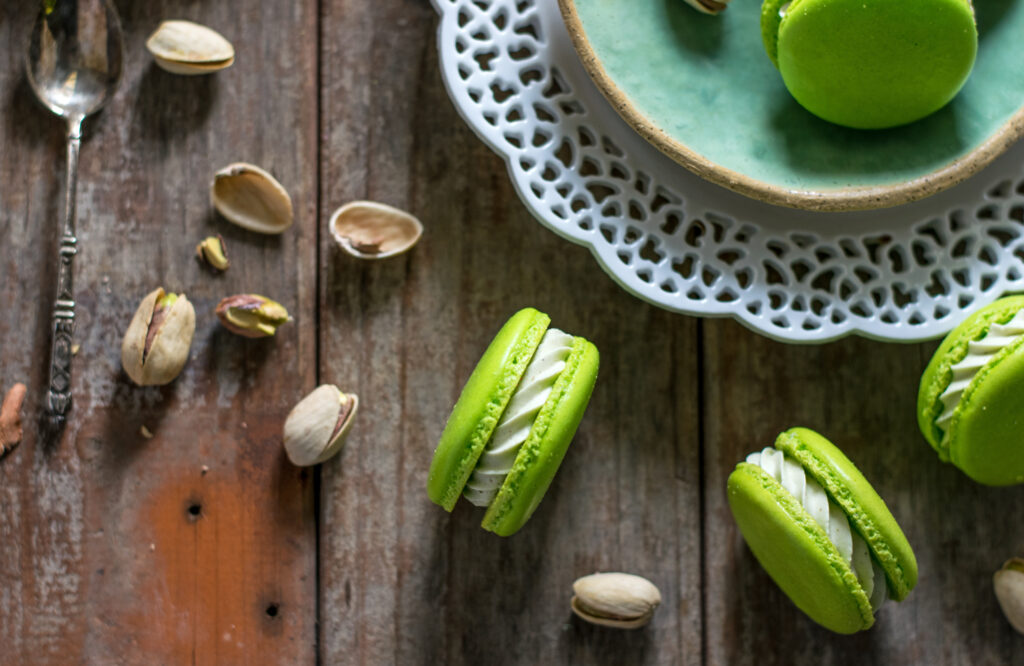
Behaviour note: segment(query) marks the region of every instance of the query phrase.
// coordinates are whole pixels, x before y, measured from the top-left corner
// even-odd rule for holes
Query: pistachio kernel
[[[218,234],[217,236],[212,236],[208,237],[199,243],[196,247],[196,253],[199,259],[218,271],[225,271],[230,266],[230,262],[227,256],[226,248],[222,236]]]

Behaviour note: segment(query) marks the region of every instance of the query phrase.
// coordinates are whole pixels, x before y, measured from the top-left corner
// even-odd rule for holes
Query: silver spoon
[[[72,262],[76,251],[76,199],[78,160],[83,120],[107,102],[117,88],[122,73],[123,55],[123,39],[117,12],[108,0],[42,0],[42,8],[34,26],[26,56],[27,76],[34,93],[44,105],[67,122],[67,169],[64,216],[64,230],[61,242],[57,299],[54,310],[49,387],[47,404],[50,415],[57,425],[63,424],[71,404],[71,375],[72,341],[75,313]]]

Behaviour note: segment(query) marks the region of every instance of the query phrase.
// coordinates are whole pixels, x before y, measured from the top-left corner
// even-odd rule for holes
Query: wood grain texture
[[[72,420],[62,438],[53,442],[40,430],[63,172],[63,127],[31,98],[19,61],[33,3],[0,3],[0,355],[0,389],[26,381],[25,442],[0,462],[0,664],[686,664],[1009,664],[1024,661],[1024,644],[1003,619],[991,591],[991,575],[1005,558],[1024,553],[1024,520],[1014,509],[1024,490],[981,488],[939,460],[915,430],[916,383],[935,344],[900,346],[853,339],[811,348],[768,341],[730,321],[698,320],[662,312],[623,293],[588,254],[535,223],[514,194],[502,162],[478,141],[455,112],[438,74],[435,12],[426,0],[304,0],[294,3],[119,3],[129,42],[127,77],[111,108],[88,124],[80,186],[79,322]],[[917,552],[922,579],[907,601],[882,608],[875,629],[853,637],[836,637],[808,621],[773,585],[739,537],[726,503],[725,480],[737,461],[797,423],[817,428],[845,449],[889,503]],[[509,315],[528,304],[551,314],[555,327],[590,338],[602,352],[599,382],[579,432],[542,506],[520,533],[506,540],[479,529],[482,512],[463,502],[448,516],[424,492],[429,461],[450,409],[486,344]],[[167,388],[136,389],[119,369],[120,338],[140,298],[157,284],[187,292],[199,315],[191,359],[182,377]],[[274,173],[296,200],[296,226],[281,237],[263,237],[234,228],[210,213],[207,186],[213,171],[235,160],[253,161]],[[279,430],[289,408],[320,381],[359,394],[361,406],[345,451],[316,470],[298,471],[282,455]],[[331,210],[362,197],[405,208],[423,219],[426,235],[410,254],[380,262],[360,262],[332,247],[325,226]],[[600,569],[644,574],[659,586],[665,600],[647,629],[625,633],[584,624],[569,611],[572,581]],[[152,67],[142,42],[162,18],[188,18],[216,27],[237,46],[236,66],[213,77],[182,79]],[[243,340],[220,330],[211,311],[221,297],[238,292],[260,292],[285,304],[296,319],[272,340]],[[224,276],[210,275],[192,257],[195,242],[215,231],[224,234],[233,265]]]
[[[136,3],[118,2],[124,24],[128,67],[120,91],[104,114],[87,122],[79,186],[79,254],[75,263],[79,314],[74,379],[75,406],[64,436],[52,441],[38,427],[48,354],[48,319],[53,297],[64,150],[62,123],[34,101],[22,75],[21,54],[36,3],[5,3],[0,10],[2,125],[0,129],[0,299],[0,382],[25,381],[29,386],[24,444],[0,463],[0,662],[7,664],[227,664],[260,658],[272,663],[309,663],[315,659],[315,529],[312,475],[287,465],[279,442],[282,418],[315,380],[316,5],[313,1],[236,7],[223,3]],[[169,387],[141,389],[131,385],[119,367],[120,339],[141,297],[157,285],[186,292],[197,308],[198,324],[189,364],[181,377]],[[214,170],[236,160],[252,161],[272,170],[293,194],[299,218],[294,230],[279,238],[260,237],[234,228],[210,213],[207,186]],[[186,17],[214,26],[235,43],[239,56],[234,68],[212,77],[180,78],[155,68],[142,44],[161,19]],[[289,306],[297,322],[271,341],[244,341],[220,330],[212,311],[220,297],[241,291],[264,292]],[[193,257],[196,242],[213,231],[225,234],[234,266],[222,278],[209,275]],[[148,440],[139,433],[143,425],[156,435]]]
[[[321,221],[349,199],[370,198],[410,210],[424,221],[425,236],[410,254],[380,263],[361,263],[325,245],[321,248],[321,378],[360,394],[361,409],[344,453],[322,467],[320,644],[323,663],[368,664],[594,663],[700,664],[700,488],[697,433],[696,322],[654,309],[623,293],[586,252],[539,226],[522,206],[507,179],[504,164],[472,135],[455,113],[440,81],[435,45],[436,16],[427,2],[326,2],[323,18],[323,121]],[[461,387],[493,335],[514,311],[529,304],[551,315],[554,327],[590,338],[603,353],[595,395],[553,486],[530,522],[512,538],[502,539],[478,527],[484,513],[462,502],[450,516],[429,501],[424,488],[432,451]],[[660,586],[665,603],[645,632],[621,633],[584,624],[569,613],[572,581],[600,569],[641,573]]]

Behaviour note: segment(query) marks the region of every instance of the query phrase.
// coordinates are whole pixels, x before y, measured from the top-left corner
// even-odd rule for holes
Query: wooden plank
[[[27,382],[26,441],[0,465],[0,662],[27,664],[108,663],[311,663],[315,658],[315,525],[312,475],[287,465],[280,446],[280,426],[292,405],[315,380],[316,57],[316,1],[239,6],[235,3],[119,3],[127,37],[127,72],[117,97],[103,115],[87,123],[79,192],[80,250],[76,263],[79,315],[74,379],[75,407],[65,435],[57,442],[42,441],[38,424],[44,391],[63,167],[63,125],[35,102],[22,78],[21,51],[32,17],[33,3],[4,3],[0,10],[0,88],[4,102],[0,157],[0,383]],[[197,329],[188,366],[177,382],[165,388],[137,389],[119,369],[120,339],[142,295],[159,285],[186,292],[197,308]],[[275,173],[296,199],[296,227],[277,239],[234,229],[209,211],[208,184],[214,170],[235,160],[254,161]],[[213,26],[234,42],[239,56],[232,69],[212,77],[176,78],[154,67],[143,43],[161,19],[181,17]],[[263,292],[287,305],[297,320],[272,341],[246,341],[220,330],[212,310],[221,297],[239,292]],[[216,231],[225,235],[233,265],[224,276],[211,276],[192,257],[197,240]],[[148,441],[139,432],[144,425],[156,435]]]
[[[1024,517],[1008,508],[1024,500],[1024,488],[994,489],[977,485],[950,465],[942,464],[916,429],[917,382],[936,344],[902,345],[881,343],[855,338],[819,346],[802,347],[771,342],[729,321],[705,321],[705,457],[707,653],[708,663],[751,664],[1019,664],[1024,656],[1020,642],[1002,616],[991,589],[991,576],[1005,559],[1024,551]],[[727,475],[746,454],[772,444],[777,433],[796,424],[811,427],[828,436],[850,456],[886,501],[913,545],[920,569],[919,585],[903,603],[886,603],[871,630],[851,637],[837,636],[815,625],[793,606],[765,574],[743,542],[729,512],[725,490]]]
[[[696,322],[652,308],[625,294],[597,265],[591,255],[538,225],[515,196],[501,161],[479,142],[457,115],[441,84],[435,44],[436,17],[428,4],[382,0],[373,4],[339,0],[323,4],[323,123],[322,222],[339,204],[366,197],[406,208],[422,218],[427,232],[410,255],[377,263],[361,263],[324,244],[321,253],[321,377],[361,396],[361,409],[344,454],[324,465],[322,473],[320,652],[323,663],[524,663],[701,664],[700,595],[700,490],[697,426]],[[510,314],[529,304],[549,313],[556,327],[591,338],[602,352],[602,369],[592,403],[553,487],[528,525],[513,538],[503,539],[479,529],[482,512],[461,504],[451,516],[429,502],[424,487],[432,451],[456,397],[487,343]],[[584,625],[569,612],[572,581],[596,570],[624,570],[648,576],[662,589],[665,606],[646,630],[629,634]]]

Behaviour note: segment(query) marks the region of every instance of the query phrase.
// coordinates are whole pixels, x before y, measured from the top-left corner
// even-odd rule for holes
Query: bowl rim
[[[775,205],[811,211],[836,212],[879,209],[897,206],[919,200],[947,189],[976,174],[1015,143],[1024,133],[1024,106],[1020,107],[999,129],[971,151],[926,174],[893,184],[844,188],[839,190],[791,189],[772,184],[724,167],[697,153],[652,123],[634,104],[607,73],[587,37],[575,5],[577,0],[558,0],[559,7],[572,43],[588,74],[619,115],[646,140],[673,160],[702,178],[751,198]]]

